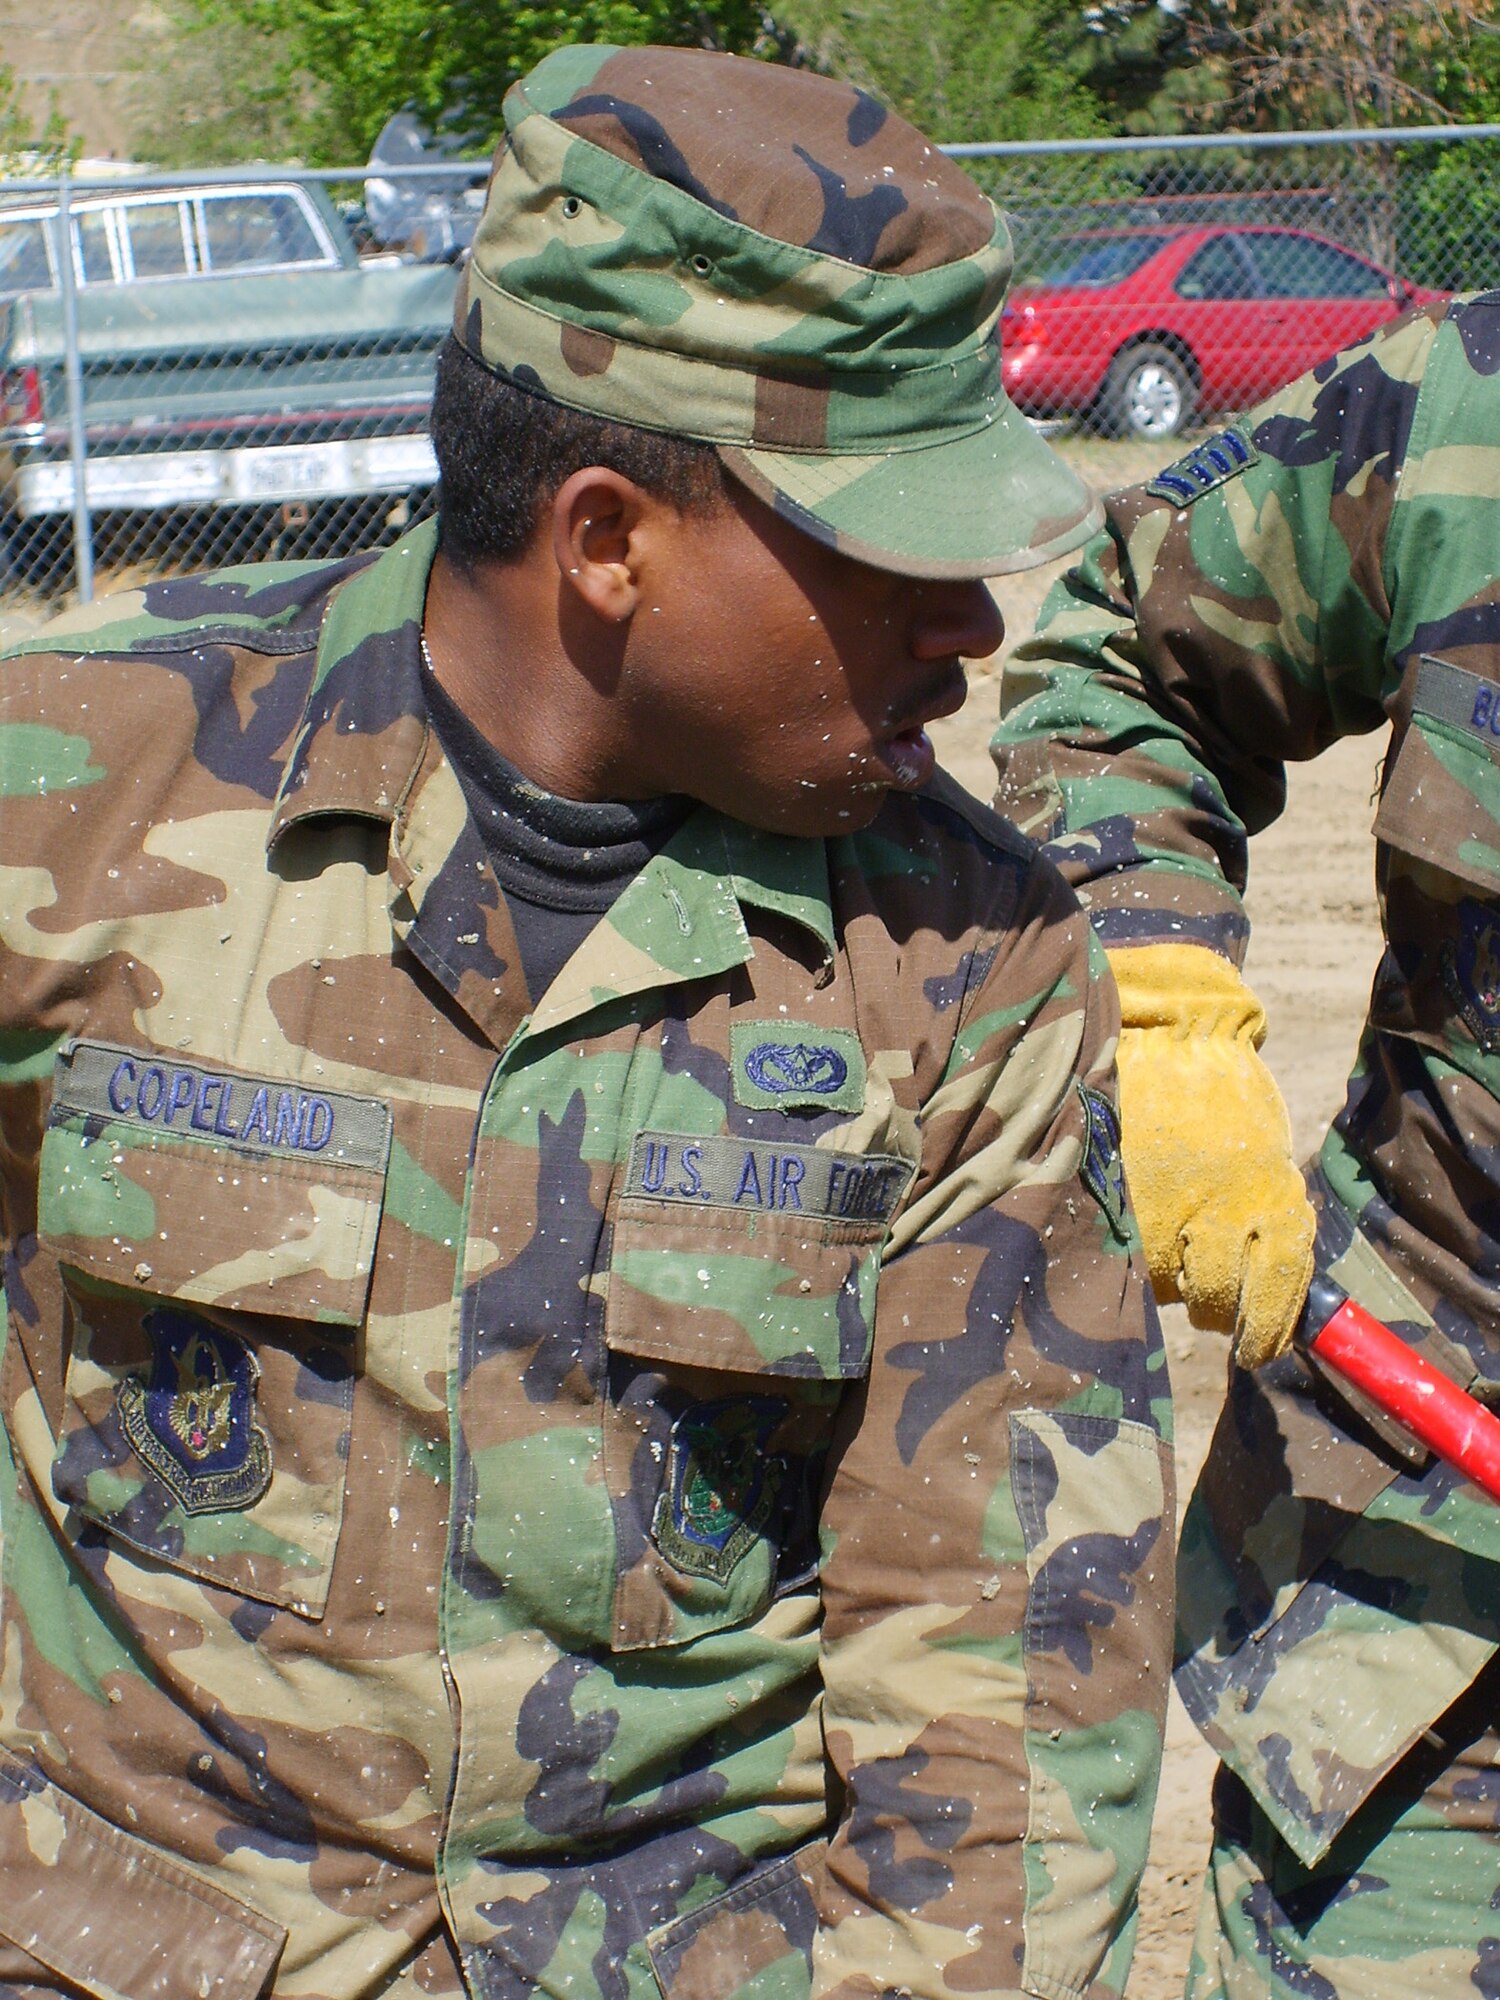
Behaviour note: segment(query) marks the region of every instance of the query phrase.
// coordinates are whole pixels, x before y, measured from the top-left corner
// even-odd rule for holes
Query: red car
[[[1084,414],[1110,434],[1156,439],[1176,435],[1196,412],[1247,407],[1414,303],[1442,300],[1449,294],[1419,288],[1343,246],[1308,231],[1259,225],[1227,226],[1093,231],[1057,238],[1042,251],[1011,295],[1002,319],[1002,377],[1009,396],[1028,415]]]

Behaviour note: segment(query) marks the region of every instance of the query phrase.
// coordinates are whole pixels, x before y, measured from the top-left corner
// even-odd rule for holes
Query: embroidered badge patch
[[[864,1057],[857,1036],[847,1030],[820,1028],[799,1021],[734,1022],[731,1027],[734,1100],[750,1108],[861,1110],[864,1104],[866,1075]]]
[[[787,1472],[787,1460],[767,1452],[768,1443],[789,1408],[777,1398],[743,1397],[693,1404],[673,1424],[664,1484],[656,1506],[652,1534],[660,1553],[678,1570],[724,1583],[755,1542],[781,1496]]]
[[[1459,904],[1460,937],[1443,945],[1440,962],[1444,984],[1461,1018],[1485,1053],[1500,1053],[1500,916],[1493,907],[1466,898]]]
[[[147,1314],[144,1323],[155,1347],[149,1377],[126,1376],[117,1393],[117,1408],[124,1433],[136,1455],[189,1515],[244,1510],[255,1504],[270,1483],[271,1457],[268,1437],[253,1419],[259,1366],[242,1341],[190,1314],[159,1308]]]
[[[1239,430],[1227,429],[1218,433],[1156,474],[1147,484],[1147,493],[1180,506],[1185,506],[1239,474],[1261,457],[1257,449]]]
[[[1104,1094],[1080,1082],[1077,1087],[1086,1119],[1084,1151],[1079,1177],[1103,1210],[1113,1232],[1121,1241],[1128,1241],[1129,1233],[1125,1220],[1126,1198],[1123,1163],[1120,1152],[1120,1124],[1115,1107]]]
[[[751,1084],[768,1095],[780,1097],[793,1093],[827,1097],[841,1090],[848,1077],[848,1064],[835,1048],[827,1046],[813,1046],[806,1044],[760,1043],[746,1053],[745,1072]]]

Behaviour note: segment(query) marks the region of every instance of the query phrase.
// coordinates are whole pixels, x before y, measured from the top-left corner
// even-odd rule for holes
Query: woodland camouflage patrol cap
[[[879,567],[924,577],[985,576],[1023,568],[1076,547],[1098,522],[1089,493],[1011,405],[1001,389],[997,321],[1013,262],[1006,225],[971,180],[903,121],[845,82],[732,56],[678,48],[579,45],[555,51],[507,93],[503,137],[456,308],[455,335],[476,358],[530,390],[608,418],[714,443],[734,476],[809,533]]]

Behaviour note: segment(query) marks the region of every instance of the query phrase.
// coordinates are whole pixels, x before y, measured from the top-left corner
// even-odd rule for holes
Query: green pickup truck
[[[250,187],[93,190],[70,203],[88,507],[107,534],[111,517],[147,510],[293,508],[359,496],[413,496],[430,487],[436,471],[426,430],[435,349],[452,318],[456,267],[379,258],[361,263],[339,213],[315,185],[290,181]],[[75,492],[63,297],[55,282],[61,236],[55,201],[50,211],[0,206],[0,288],[7,267],[51,287],[0,298],[0,558],[57,538],[74,514]]]

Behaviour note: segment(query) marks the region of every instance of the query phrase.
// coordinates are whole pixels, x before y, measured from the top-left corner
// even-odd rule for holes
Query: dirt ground
[[[1370,825],[1381,738],[1353,739],[1289,774],[1289,803],[1283,818],[1252,842],[1249,902],[1253,932],[1245,973],[1267,1007],[1270,1028],[1264,1052],[1289,1106],[1299,1158],[1311,1154],[1340,1103],[1379,950]],[[1174,1696],[1151,1853],[1143,1891],[1140,1936],[1129,2000],[1179,2000],[1189,1955],[1208,1836],[1208,1790],[1214,1762]],[[986,798],[992,785],[986,745],[997,711],[1000,674],[1010,645],[1029,634],[1041,601],[1059,567],[1003,580],[994,587],[1007,623],[1006,645],[996,659],[973,670],[965,709],[932,729],[943,762],[969,789]],[[1178,1307],[1164,1315],[1176,1404],[1180,1497],[1184,1500],[1206,1451],[1222,1393],[1225,1351],[1218,1337],[1196,1333]],[[1100,491],[1145,477],[1171,454],[1163,450],[1062,439],[1054,441]]]

